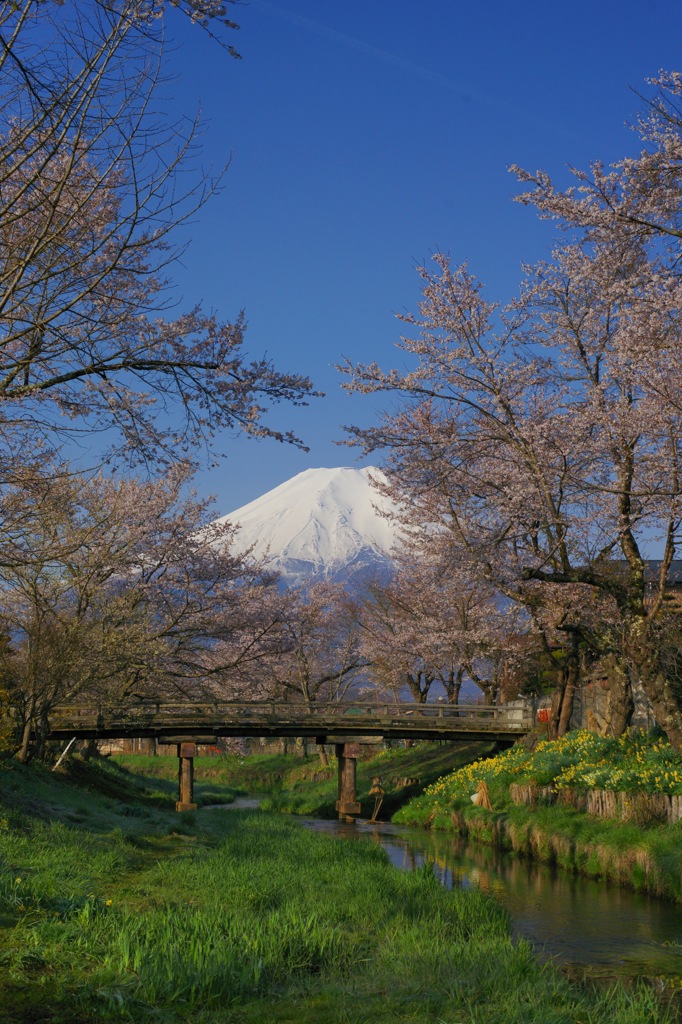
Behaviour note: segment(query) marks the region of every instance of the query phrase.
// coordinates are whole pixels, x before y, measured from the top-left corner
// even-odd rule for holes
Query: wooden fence
[[[674,823],[682,819],[682,795],[671,795],[659,793],[629,792],[602,790],[585,790],[566,789],[556,790],[552,786],[542,787],[527,785],[511,784],[510,795],[513,803],[534,806],[541,804],[553,804],[569,806],[596,817],[609,818],[643,824],[658,822]]]

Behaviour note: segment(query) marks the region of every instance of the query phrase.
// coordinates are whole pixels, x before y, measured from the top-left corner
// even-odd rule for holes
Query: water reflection
[[[514,934],[529,939],[538,950],[563,964],[579,967],[590,976],[631,976],[680,977],[682,970],[682,915],[678,907],[657,898],[572,875],[552,867],[527,861],[494,848],[477,846],[456,837],[404,829],[385,823],[306,821],[307,826],[351,838],[369,837],[380,843],[395,867],[408,871],[429,862],[441,883],[447,887],[478,888],[493,895],[510,913]]]

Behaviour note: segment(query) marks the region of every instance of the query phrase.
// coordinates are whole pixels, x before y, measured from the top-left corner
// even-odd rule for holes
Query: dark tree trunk
[[[326,751],[324,744],[318,744],[317,747],[320,760],[321,764],[325,767],[329,767],[329,758]]]
[[[567,661],[565,671],[565,680],[557,724],[557,738],[563,737],[568,732],[573,709],[574,698],[579,677],[580,666],[579,661],[579,647],[577,637],[571,633],[567,654]]]
[[[416,703],[422,704],[427,701],[428,694],[434,680],[434,678],[424,673],[406,673],[405,677],[408,687],[413,698]]]
[[[631,626],[628,649],[635,671],[652,706],[657,723],[663,729],[671,744],[678,752],[682,754],[682,712],[675,689],[662,664],[658,638],[642,621]]]
[[[16,755],[18,760],[22,763],[26,763],[30,757],[30,749],[31,719],[29,716],[25,721],[22,733],[22,738],[19,750]]]
[[[490,682],[482,681],[478,683],[483,692],[485,703],[489,705],[495,705],[497,702],[496,697],[498,688],[496,682]]]
[[[96,757],[98,754],[98,749],[97,740],[91,738],[86,741],[82,747],[81,754],[83,760],[87,761],[92,757]]]
[[[47,715],[42,713],[38,721],[36,731],[35,755],[38,759],[42,759],[45,754],[47,740],[49,733],[49,723]]]
[[[450,672],[443,682],[446,693],[448,703],[453,704],[458,704],[464,674],[464,670],[461,666],[456,672]]]
[[[562,669],[559,674],[557,683],[552,694],[552,700],[550,708],[550,717],[547,729],[548,739],[554,740],[558,738],[559,734],[559,724],[561,720],[567,682],[567,675],[566,671]]]
[[[621,660],[611,657],[606,660],[605,666],[607,678],[607,697],[604,730],[604,735],[615,738],[621,736],[629,726],[634,710],[634,702],[630,677],[627,667]]]

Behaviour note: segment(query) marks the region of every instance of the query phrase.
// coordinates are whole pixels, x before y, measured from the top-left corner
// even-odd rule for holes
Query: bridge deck
[[[188,703],[145,703],[124,707],[56,707],[50,717],[50,739],[83,738],[106,739],[144,737],[165,737],[195,739],[201,743],[201,737],[238,736],[312,736],[322,742],[349,735],[373,737],[427,739],[492,739],[512,741],[525,735],[532,727],[532,713],[524,708],[486,705],[328,703],[311,705],[270,702]]]

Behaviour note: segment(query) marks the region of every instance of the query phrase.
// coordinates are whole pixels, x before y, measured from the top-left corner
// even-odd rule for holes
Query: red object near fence
[[[551,712],[549,708],[540,708],[537,712],[536,719],[538,723],[546,723],[550,722]]]

